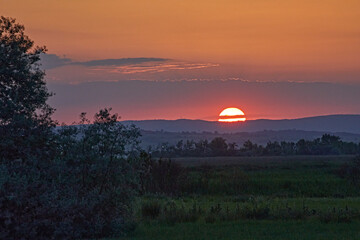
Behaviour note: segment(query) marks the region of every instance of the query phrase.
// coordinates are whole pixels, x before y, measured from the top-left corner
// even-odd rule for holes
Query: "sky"
[[[13,17],[26,26],[26,32],[37,45],[46,45],[49,51],[42,59],[49,88],[56,95],[49,100],[56,109],[55,118],[66,123],[75,121],[80,112],[93,113],[103,107],[111,107],[125,119],[177,119],[181,118],[215,120],[224,107],[240,107],[249,119],[266,118],[270,119],[293,118],[332,114],[360,114],[359,102],[360,78],[360,1],[356,0],[208,0],[101,0],[0,0],[0,15]]]

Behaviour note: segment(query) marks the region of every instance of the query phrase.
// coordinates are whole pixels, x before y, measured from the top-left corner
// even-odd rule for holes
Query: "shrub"
[[[356,156],[350,163],[346,163],[344,164],[338,169],[335,172],[339,177],[348,179],[353,185],[359,185],[360,183],[360,155],[358,156]]]
[[[240,213],[244,218],[249,219],[267,219],[270,215],[270,205],[260,198],[260,199],[255,198],[251,198],[249,202],[245,207],[240,210]]]
[[[216,216],[215,215],[210,213],[211,214],[206,215],[204,220],[205,220],[206,223],[210,223],[211,224],[216,222]]]
[[[79,229],[85,229],[89,226],[96,226],[90,231],[87,230],[81,237],[103,237],[118,234],[124,230],[128,223],[132,221],[132,208],[131,204],[134,196],[138,190],[139,186],[138,179],[138,171],[140,159],[137,155],[138,149],[138,144],[139,130],[133,126],[127,127],[117,122],[118,118],[117,114],[111,114],[111,109],[102,109],[95,116],[92,125],[86,118],[86,114],[81,114],[81,118],[80,125],[76,127],[64,127],[58,131],[57,145],[58,149],[57,161],[59,165],[59,172],[61,179],[59,183],[63,186],[63,195],[71,209],[79,211],[78,215],[87,217],[83,218],[76,218]]]
[[[161,193],[170,195],[174,195],[179,194],[180,187],[184,178],[186,177],[185,169],[179,164],[168,159],[163,159],[155,160],[150,157],[152,156],[145,154],[147,153],[142,153],[142,158],[144,159],[142,167],[141,181],[141,185],[142,193]]]
[[[71,239],[96,238],[117,235],[132,228],[132,209],[131,204],[138,187],[138,181],[137,168],[139,159],[134,152],[137,142],[138,130],[134,128],[126,128],[116,122],[116,115],[111,115],[108,109],[100,111],[96,116],[94,124],[80,127],[63,127],[54,138],[56,156],[43,159],[36,156],[28,156],[26,162],[20,161],[13,161],[7,164],[2,163],[0,169],[1,173],[0,188],[0,229],[2,239]]]
[[[161,221],[171,225],[181,222],[193,222],[197,221],[202,213],[201,207],[197,207],[196,203],[195,202],[191,209],[186,209],[183,205],[182,207],[178,207],[174,202],[169,202],[164,206],[163,213],[161,216]]]
[[[346,206],[345,208],[340,208],[336,209],[335,207],[326,211],[319,211],[317,215],[318,215],[319,220],[324,223],[330,223],[332,222],[337,223],[346,222],[346,223],[350,222],[355,219],[359,219],[360,215],[359,211],[358,210],[350,209]]]
[[[155,219],[156,218],[160,215],[161,211],[161,204],[157,201],[149,201],[151,202],[146,202],[142,205],[141,210],[142,216],[145,218]]]

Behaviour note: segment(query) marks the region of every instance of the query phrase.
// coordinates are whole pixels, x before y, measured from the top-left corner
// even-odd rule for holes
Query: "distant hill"
[[[262,119],[256,120],[249,120],[245,122],[229,123],[220,123],[216,121],[192,120],[183,119],[175,120],[153,120],[131,121],[123,121],[124,124],[134,124],[143,130],[148,131],[180,132],[194,132],[198,133],[207,132],[213,133],[214,132],[223,133],[252,132],[257,132],[266,130],[273,131],[293,130],[310,131],[328,133],[347,133],[360,134],[360,115],[330,115],[326,116],[319,116],[295,119],[273,120]]]

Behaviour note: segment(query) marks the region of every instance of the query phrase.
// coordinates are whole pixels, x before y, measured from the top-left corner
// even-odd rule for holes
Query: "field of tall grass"
[[[339,172],[345,164],[350,162],[353,157],[349,156],[296,156],[288,157],[236,158],[231,157],[219,158],[197,158],[174,159],[173,161],[185,167],[186,177],[180,179],[180,186],[175,194],[170,195],[158,193],[146,194],[138,198],[135,204],[136,214],[136,230],[124,239],[360,239],[360,187],[342,176]]]

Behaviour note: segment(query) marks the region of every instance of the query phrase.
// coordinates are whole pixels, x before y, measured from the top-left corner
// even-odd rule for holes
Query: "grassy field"
[[[179,192],[176,196],[156,195],[147,195],[138,198],[135,204],[137,228],[128,236],[119,239],[273,239],[360,239],[360,188],[352,183],[347,179],[339,177],[338,170],[346,163],[350,162],[353,156],[296,156],[292,157],[252,157],[241,158],[231,157],[174,159],[174,161],[186,167],[188,177],[183,181]]]
[[[251,220],[247,221],[221,222],[213,224],[199,223],[180,223],[174,226],[170,226],[161,224],[152,224],[139,226],[134,233],[123,239],[145,240],[146,239],[167,240],[171,239],[178,240],[188,239],[215,240],[224,240],[235,239],[252,240],[256,239],[261,240],[268,240],[272,239],[281,240],[312,240],[310,239],[323,240],[335,239],[342,240],[356,240],[360,239],[360,233],[359,226],[360,222],[344,223],[336,223],[324,224],[314,221],[305,222],[303,221],[272,221],[266,220],[256,221]]]

